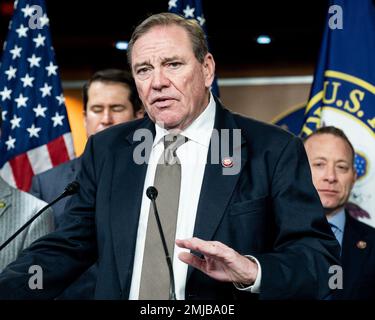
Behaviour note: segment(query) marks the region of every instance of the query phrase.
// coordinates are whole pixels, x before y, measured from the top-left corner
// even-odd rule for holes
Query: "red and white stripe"
[[[74,158],[75,157],[72,137],[70,132],[61,136],[45,145],[28,151],[12,159],[4,165],[0,172],[3,179],[16,188],[26,191],[30,190],[32,177],[37,174],[45,171],[58,165]]]

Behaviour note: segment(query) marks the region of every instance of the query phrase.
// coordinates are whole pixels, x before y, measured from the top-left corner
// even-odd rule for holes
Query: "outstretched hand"
[[[184,262],[201,271],[214,279],[221,281],[239,283],[251,286],[255,281],[258,270],[257,264],[246,257],[241,255],[231,248],[218,241],[205,241],[194,237],[194,238],[183,240],[176,240],[177,247],[189,249],[202,254],[203,258],[198,257],[188,252],[183,252],[178,255],[179,259]]]

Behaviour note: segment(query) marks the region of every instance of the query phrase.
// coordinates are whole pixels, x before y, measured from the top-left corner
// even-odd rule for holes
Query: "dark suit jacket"
[[[69,183],[75,180],[80,169],[81,165],[81,158],[76,158],[44,172],[33,177],[30,193],[39,198],[47,202],[50,202],[57,198],[64,190]],[[94,291],[96,280],[97,266],[93,265],[75,281],[60,295],[56,298],[67,300],[78,299],[85,300],[94,298]],[[52,206],[54,214],[55,228],[58,228],[63,217],[64,209],[69,197],[66,197]]]
[[[333,297],[336,300],[375,299],[375,229],[355,219],[346,212],[346,221],[343,238],[342,258],[343,276],[343,290],[334,290]]]
[[[76,158],[44,172],[34,176],[32,180],[32,184],[29,193],[46,202],[49,203],[59,196],[64,190],[67,185],[71,182],[75,180],[81,165],[81,158]],[[60,222],[67,201],[69,197],[66,197],[58,202],[52,206],[54,214],[54,218],[56,229]]]
[[[237,175],[223,175],[222,163],[211,164],[209,158],[206,166],[196,218],[194,236],[207,240],[221,241],[241,253],[255,256],[262,266],[261,299],[322,298],[328,294],[329,265],[339,263],[339,245],[332,233],[323,212],[318,195],[312,184],[308,161],[301,141],[284,130],[231,113],[217,102],[215,129],[241,129],[242,139],[237,151],[241,150],[241,160],[235,157],[234,161],[240,162],[241,170]],[[127,299],[129,294],[141,203],[147,164],[135,164],[133,157],[134,148],[146,145],[146,157],[152,145],[134,139],[134,130],[141,129],[151,135],[155,133],[154,125],[147,116],[146,118],[113,127],[91,137],[87,143],[78,180],[81,185],[80,192],[68,201],[68,212],[60,230],[42,239],[27,250],[23,256],[5,270],[0,276],[0,298],[51,298],[58,294],[70,281],[84,270],[98,258],[99,268],[95,294],[96,299]],[[239,291],[230,283],[220,282],[210,278],[199,271],[189,267],[186,282],[186,299],[244,299],[259,298],[254,294]],[[38,264],[45,267],[44,289],[33,292],[24,286],[28,279],[27,269],[30,264]]]

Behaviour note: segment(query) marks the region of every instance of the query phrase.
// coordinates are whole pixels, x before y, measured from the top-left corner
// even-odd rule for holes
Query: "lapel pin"
[[[367,243],[366,242],[361,240],[362,241],[358,241],[357,244],[357,248],[361,249],[365,249],[367,247]]]
[[[233,161],[230,157],[226,157],[222,159],[222,166],[225,168],[231,168],[233,165]]]
[[[0,208],[5,208],[6,207],[6,203],[2,201],[0,201]]]

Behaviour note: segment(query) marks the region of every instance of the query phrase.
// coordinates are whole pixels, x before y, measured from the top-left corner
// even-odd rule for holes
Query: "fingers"
[[[206,256],[213,257],[223,257],[223,254],[229,249],[230,251],[230,248],[223,244],[217,241],[205,241],[194,237],[194,238],[182,240],[176,240],[176,245],[181,248],[188,249],[190,250],[199,252]]]
[[[202,259],[190,252],[181,252],[178,256],[181,261],[203,272],[213,278],[220,281],[235,282],[247,284],[251,284],[255,281],[257,273],[257,267],[256,263],[241,255],[234,250],[218,241],[205,241],[198,238],[190,238],[192,239],[176,240],[176,245],[181,248],[197,252],[203,254],[204,258]]]
[[[205,269],[205,260],[193,255],[193,254],[186,252],[181,252],[178,256],[181,261],[189,265],[202,271]]]

